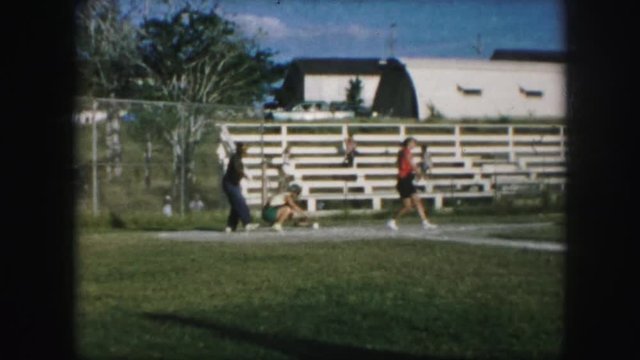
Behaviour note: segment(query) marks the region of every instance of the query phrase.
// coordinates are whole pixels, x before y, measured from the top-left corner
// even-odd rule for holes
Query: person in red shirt
[[[387,223],[387,227],[392,230],[399,230],[396,222],[401,216],[411,211],[415,208],[422,220],[422,225],[424,229],[432,229],[438,227],[429,222],[427,218],[425,209],[413,183],[416,176],[422,174],[419,168],[414,162],[412,155],[412,149],[417,146],[416,139],[409,137],[403,141],[401,150],[398,153],[398,158],[397,162],[398,168],[398,175],[396,188],[399,192],[403,207],[397,211],[393,217]]]

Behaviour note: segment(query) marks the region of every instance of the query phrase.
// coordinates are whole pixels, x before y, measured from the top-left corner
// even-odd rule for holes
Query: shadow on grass
[[[448,358],[428,356],[420,356],[384,350],[376,350],[363,348],[355,346],[326,343],[315,340],[285,337],[251,331],[210,321],[171,314],[145,313],[143,316],[154,321],[165,323],[172,323],[183,326],[188,326],[209,331],[219,337],[248,343],[279,352],[297,359],[372,359],[441,360],[451,360],[464,358]]]

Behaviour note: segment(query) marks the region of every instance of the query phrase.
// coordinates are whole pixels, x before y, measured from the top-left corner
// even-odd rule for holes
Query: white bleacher
[[[533,185],[552,184],[563,187],[565,182],[566,139],[564,127],[556,125],[488,125],[381,124],[307,123],[265,124],[263,135],[260,124],[228,123],[218,125],[228,141],[241,141],[249,145],[248,156],[243,160],[252,181],[245,181],[243,188],[248,203],[256,205],[262,202],[262,172],[261,161],[263,154],[266,162],[265,185],[269,193],[276,190],[279,179],[277,165],[282,163],[282,153],[286,147],[290,146],[290,157],[295,167],[294,180],[303,187],[302,200],[306,200],[308,211],[315,211],[318,201],[337,200],[366,200],[371,202],[372,209],[380,209],[383,200],[398,199],[396,189],[396,156],[401,142],[409,135],[429,145],[433,167],[425,185],[427,190],[418,194],[423,198],[432,200],[436,208],[441,208],[447,199],[471,198],[493,198],[500,189],[521,184]],[[353,167],[342,167],[343,143],[351,132],[358,145]],[[225,167],[229,157],[228,146],[219,145],[218,154]],[[414,153],[416,162],[420,161],[420,148],[415,148]]]

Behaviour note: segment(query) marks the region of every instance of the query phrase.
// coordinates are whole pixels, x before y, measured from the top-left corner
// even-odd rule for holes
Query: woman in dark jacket
[[[251,221],[250,211],[245,199],[242,194],[240,182],[244,178],[250,179],[245,172],[242,160],[247,151],[247,147],[242,143],[238,142],[236,145],[236,150],[230,159],[222,183],[223,189],[229,201],[231,207],[225,230],[227,232],[235,231],[240,220],[242,222],[246,231],[256,229],[260,225]]]

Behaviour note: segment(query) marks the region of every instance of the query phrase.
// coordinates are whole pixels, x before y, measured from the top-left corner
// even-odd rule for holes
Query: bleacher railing
[[[414,137],[420,144],[427,144],[434,165],[426,181],[417,183],[425,187],[419,196],[433,201],[435,208],[441,208],[446,201],[469,198],[491,198],[523,188],[548,189],[563,191],[566,180],[566,127],[559,125],[512,124],[508,125],[462,124],[389,124],[301,123],[276,124],[246,123],[221,123],[216,125],[222,137],[218,150],[219,160],[226,165],[232,142],[240,141],[249,145],[249,154],[244,163],[252,180],[245,183],[243,188],[248,202],[255,205],[263,203],[265,195],[276,191],[283,175],[278,169],[285,149],[289,148],[294,169],[293,180],[303,187],[302,197],[307,203],[308,211],[318,210],[322,202],[334,200],[352,201],[369,201],[372,209],[380,209],[384,200],[396,199],[396,158],[401,142],[408,136]],[[352,133],[359,152],[352,166],[343,167],[345,140]],[[414,150],[415,161],[420,161],[421,151],[419,147]]]

